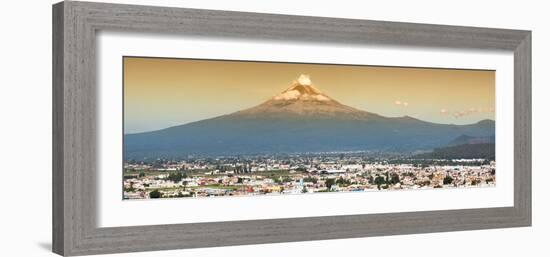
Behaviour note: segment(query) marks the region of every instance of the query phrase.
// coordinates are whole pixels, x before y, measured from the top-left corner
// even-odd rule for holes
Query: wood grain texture
[[[52,51],[53,55],[52,60],[52,127],[52,154],[52,214],[52,250],[63,255],[64,237],[64,202],[63,198],[64,194],[63,151],[64,134],[63,123],[63,113],[64,109],[63,88],[64,69],[63,65],[64,53],[64,14],[64,7],[62,2],[53,6],[53,10],[52,15],[53,19],[52,26]]]
[[[531,33],[527,31],[343,19],[189,9],[65,1],[53,6],[53,223],[53,251],[62,255],[79,255],[252,244],[405,234],[527,226],[531,224]],[[130,32],[164,33],[194,36],[225,37],[248,39],[338,43],[361,45],[400,45],[421,47],[461,48],[491,50],[506,50],[514,52],[515,115],[514,207],[338,216],[182,224],[105,228],[96,226],[96,167],[97,163],[96,118],[97,104],[95,36],[99,30]]]
[[[514,52],[514,150],[514,206],[519,213],[521,217],[525,219],[525,224],[531,224],[532,212],[531,192],[532,166],[531,159],[532,151],[532,137],[531,125],[532,121],[531,110],[531,54],[531,34],[530,32],[525,35],[524,40],[518,45]]]

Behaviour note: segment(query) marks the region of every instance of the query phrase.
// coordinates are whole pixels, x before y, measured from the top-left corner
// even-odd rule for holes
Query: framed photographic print
[[[531,226],[531,31],[250,13],[68,1],[53,5],[53,251],[64,256],[375,236],[527,226]]]

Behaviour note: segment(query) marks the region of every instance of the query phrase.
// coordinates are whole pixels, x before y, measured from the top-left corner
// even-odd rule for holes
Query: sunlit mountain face
[[[301,74],[299,78],[294,81],[290,87],[259,105],[251,108],[239,111],[233,114],[242,117],[251,117],[264,118],[268,116],[298,115],[321,118],[345,118],[363,119],[379,117],[381,116],[363,111],[340,103],[322,92],[313,85],[308,75]]]

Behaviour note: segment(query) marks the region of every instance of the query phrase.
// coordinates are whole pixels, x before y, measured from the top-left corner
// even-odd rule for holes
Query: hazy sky
[[[422,120],[439,123],[469,124],[484,119],[494,119],[495,89],[495,71],[487,71],[415,68],[310,64],[250,62],[174,59],[124,57],[124,126],[125,134],[159,129],[230,113],[257,105],[286,89],[302,74],[309,74],[314,86],[339,102],[359,109],[390,117],[394,117],[408,115]]]

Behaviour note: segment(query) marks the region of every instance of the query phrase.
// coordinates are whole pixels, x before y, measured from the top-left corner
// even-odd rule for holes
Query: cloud
[[[455,111],[453,114],[453,115],[455,118],[459,118],[467,115],[468,113],[465,111]]]
[[[400,106],[407,107],[409,104],[410,103],[402,101],[400,100],[396,100],[395,99],[394,104]]]
[[[480,113],[494,113],[494,108],[476,108],[472,107],[464,110],[460,110],[450,111],[444,108],[440,110],[440,114],[443,115],[447,115],[452,114],[455,118],[459,118],[463,117]]]

